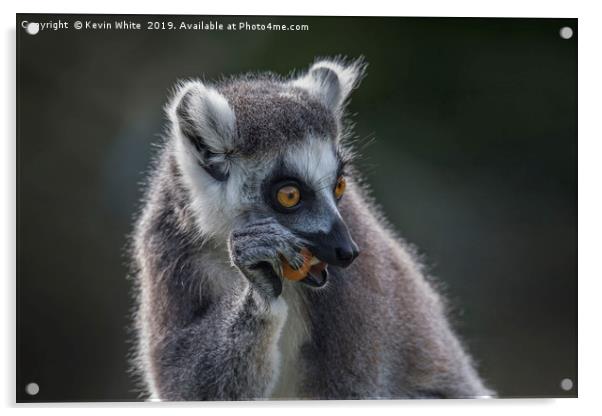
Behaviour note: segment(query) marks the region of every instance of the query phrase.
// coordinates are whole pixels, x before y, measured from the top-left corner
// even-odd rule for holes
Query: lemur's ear
[[[319,60],[314,63],[306,74],[292,81],[292,85],[308,90],[311,95],[317,98],[328,108],[337,113],[341,113],[352,90],[358,86],[365,72],[366,64],[363,58],[359,58],[353,61],[347,61],[340,59],[331,59]]]
[[[174,126],[185,140],[189,141],[197,155],[199,163],[209,174],[217,180],[222,181],[228,178],[229,168],[228,157],[234,149],[236,130],[236,117],[225,97],[212,87],[206,86],[201,81],[191,81],[182,85],[175,97],[169,112]]]

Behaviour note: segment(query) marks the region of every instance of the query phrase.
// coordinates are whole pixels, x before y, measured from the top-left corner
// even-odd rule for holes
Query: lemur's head
[[[344,135],[342,119],[348,96],[361,79],[365,65],[363,61],[321,60],[312,65],[310,69],[299,76],[281,78],[274,75],[248,75],[213,84],[191,81],[182,84],[168,109],[172,123],[176,160],[182,172],[182,179],[190,192],[191,204],[200,232],[209,237],[225,240],[233,226],[257,217],[272,217],[308,243],[310,251],[323,262],[343,267],[349,265],[358,254],[358,250],[337,208],[346,188],[345,167],[348,157],[341,141]]]

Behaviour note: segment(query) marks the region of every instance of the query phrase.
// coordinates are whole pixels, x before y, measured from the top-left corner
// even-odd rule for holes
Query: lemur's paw
[[[229,249],[232,263],[241,270],[244,275],[262,291],[273,296],[279,296],[282,290],[282,261],[286,261],[295,269],[302,267],[305,260],[301,252],[303,246],[302,241],[291,232],[273,219],[267,218],[247,224],[234,230],[231,234],[229,240]]]

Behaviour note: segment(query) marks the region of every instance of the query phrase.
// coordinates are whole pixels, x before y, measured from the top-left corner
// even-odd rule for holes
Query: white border
[[[13,409],[20,407],[27,413],[40,410],[50,415],[79,414],[84,408],[86,412],[104,415],[107,411],[123,413],[140,412],[156,414],[176,410],[196,415],[209,409],[239,414],[305,414],[320,411],[342,411],[353,414],[363,414],[374,408],[374,412],[389,414],[409,413],[459,415],[498,415],[526,411],[531,414],[566,415],[575,412],[586,414],[599,411],[598,392],[602,370],[599,357],[602,351],[600,330],[602,278],[599,265],[602,203],[601,147],[600,110],[602,65],[600,52],[602,20],[595,2],[506,0],[502,1],[423,1],[401,2],[372,0],[363,2],[311,0],[294,2],[253,0],[179,3],[172,1],[144,1],[127,3],[122,0],[107,0],[92,2],[54,0],[50,1],[2,2],[3,49],[2,80],[4,93],[0,124],[5,131],[0,150],[0,182],[4,199],[0,207],[0,234],[3,238],[0,253],[0,264],[4,266],[2,298],[2,341],[0,345],[3,373],[0,379],[0,403]],[[15,16],[17,12],[77,13],[194,14],[218,14],[327,15],[523,17],[579,17],[579,268],[579,399],[463,401],[386,402],[336,402],[172,404],[151,404],[144,406],[133,404],[73,404],[41,406],[14,406],[15,388],[15,183]]]
[[[244,1],[195,2],[135,1],[126,2],[117,0],[111,0],[99,2],[84,2],[60,0],[49,1],[37,0],[20,1],[15,8],[15,12],[28,13],[58,13],[167,14],[284,15],[323,15],[346,16],[443,16],[474,17],[559,17],[568,18],[584,16],[578,12],[587,10],[586,2],[580,6],[568,1],[550,0],[541,2],[521,0],[491,1],[463,0],[456,1],[434,0],[392,2],[384,0],[375,0],[368,2],[355,2],[340,0],[323,1],[319,0],[308,0],[293,2],[284,2],[277,0],[256,0],[252,2]]]

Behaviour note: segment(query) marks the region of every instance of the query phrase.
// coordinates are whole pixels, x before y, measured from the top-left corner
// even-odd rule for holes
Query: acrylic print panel
[[[18,237],[17,402],[184,400],[467,398],[480,397],[577,397],[577,358],[577,19],[560,19],[57,15],[17,15]]]

